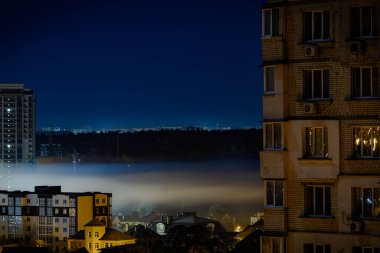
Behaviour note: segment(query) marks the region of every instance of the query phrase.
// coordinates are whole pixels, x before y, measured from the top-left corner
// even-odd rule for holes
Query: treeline
[[[125,161],[144,160],[173,160],[196,159],[224,156],[257,156],[262,147],[262,133],[261,129],[241,129],[237,130],[212,131],[200,130],[171,130],[149,131],[120,133],[116,132],[76,134],[68,133],[52,134],[54,133],[38,133],[36,137],[36,143],[37,157],[56,157],[64,160],[76,158],[83,160],[92,161],[108,159]]]

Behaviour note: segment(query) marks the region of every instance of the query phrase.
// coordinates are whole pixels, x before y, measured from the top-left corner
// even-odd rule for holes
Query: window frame
[[[263,250],[264,244],[264,240],[269,240],[269,252],[272,253],[274,252],[274,249],[275,241],[277,241],[279,246],[278,251],[280,253],[284,253],[285,251],[285,245],[286,239],[283,237],[277,237],[265,236],[261,236],[260,239],[260,247],[262,252]]]
[[[269,66],[264,66],[264,93],[267,94],[274,94],[276,89],[275,88],[275,76],[276,72],[275,69],[275,65],[267,65]],[[268,90],[269,85],[268,84],[268,79],[269,81],[268,74],[268,69],[273,69],[273,82],[272,87],[273,85],[273,90]]]
[[[304,243],[304,248],[303,253],[316,253],[317,251],[317,247],[322,246],[323,248],[323,253],[331,253],[331,245],[329,244],[318,244],[308,243]],[[311,247],[309,246],[313,247],[312,252],[310,252],[305,248],[307,247]],[[326,248],[329,248],[327,251]]]
[[[318,100],[329,99],[330,97],[329,91],[330,81],[330,73],[329,69],[325,69],[321,68],[322,69],[314,69],[304,70],[304,99],[307,100]],[[320,87],[320,92],[321,96],[317,98],[315,94],[317,89],[316,87],[315,78],[316,72],[320,72],[320,82],[321,80]],[[311,79],[310,77],[311,84],[311,88],[310,86],[311,91],[311,95],[309,98],[308,93],[308,77],[307,79],[308,73],[311,73]]]
[[[369,130],[371,131],[371,135],[369,145],[370,145],[371,155],[365,155],[364,152],[365,147],[363,134],[365,133],[364,129],[375,129],[375,131],[378,131],[378,135],[380,136],[380,127],[378,126],[355,126],[357,127],[353,127],[353,144],[354,146],[353,151],[353,155],[354,157],[367,158],[371,159],[372,158],[376,158],[374,159],[380,158],[380,152],[378,156],[374,153],[377,146],[379,146],[378,149],[380,149],[380,140],[376,140],[378,139],[374,136],[374,130]],[[356,136],[356,132],[357,128],[360,132],[360,137]],[[360,154],[356,151],[360,143]],[[373,140],[373,144],[372,145],[371,140]]]
[[[264,150],[283,150],[284,148],[284,135],[283,130],[284,132],[284,127],[282,122],[266,122],[262,125],[264,125],[263,133],[264,138],[263,139],[264,143],[263,144]],[[280,127],[280,131],[279,142],[280,143],[279,147],[275,147],[278,140],[276,137],[275,125]],[[271,140],[267,140],[270,138],[267,138],[267,133],[268,131],[267,126],[270,126],[271,124],[270,136]]]
[[[311,126],[313,127],[305,127],[304,130],[304,136],[305,134],[304,143],[304,153],[303,157],[306,158],[327,158],[328,156],[328,131],[327,127]],[[317,151],[317,144],[316,139],[317,141],[316,134],[316,129],[322,129],[322,135],[321,146],[322,150],[320,150],[322,154],[322,155],[318,154]],[[312,135],[311,143],[312,149],[312,153],[308,155],[308,148],[307,148],[309,144],[308,141],[308,137],[307,135],[308,129],[311,129]]]
[[[365,66],[361,66],[359,67],[355,67],[351,68],[351,79],[352,93],[352,97],[355,98],[373,98],[374,96],[374,85],[373,81],[374,77],[374,68],[372,67]],[[370,93],[372,93],[368,96],[363,95],[363,69],[368,69],[370,70],[370,74],[369,78],[370,82]],[[355,94],[357,93],[356,88],[356,77],[354,72],[356,71],[359,70],[359,95]]]
[[[351,25],[351,38],[371,38],[379,36],[376,33],[376,20],[374,17],[374,10],[375,6],[359,6],[351,9],[351,19],[350,17]],[[370,29],[370,34],[366,35],[363,34],[363,30],[366,30],[363,28],[367,28],[363,22],[363,9],[365,9],[366,8],[370,8],[370,24],[369,31]],[[354,9],[359,10],[359,20],[354,20]],[[356,23],[359,30],[357,32],[356,29],[355,25]]]
[[[330,37],[330,11],[328,10],[311,10],[313,11],[308,11],[304,12],[304,41],[312,41],[316,42],[321,41],[328,41]],[[320,28],[321,38],[316,38],[315,31],[316,24],[315,16],[316,12],[321,14],[321,19]],[[310,23],[311,27],[307,27],[307,23],[306,18],[307,20],[307,15],[311,15],[310,17],[311,21]],[[327,13],[327,23],[328,21],[327,30],[327,34],[325,34],[325,27],[326,29],[325,22],[325,16]],[[310,30],[310,38],[307,38],[306,30]]]
[[[332,200],[332,187],[328,185],[305,185],[305,216],[310,217],[332,217],[332,204],[331,206]],[[323,190],[323,197],[322,201],[323,205],[322,208],[323,214],[317,214],[318,203],[317,202],[317,193],[316,189],[318,188],[322,188]],[[309,209],[308,202],[309,204],[308,188],[312,188],[312,194],[313,192],[312,201],[312,212],[311,214]],[[329,207],[329,211],[327,205],[326,188],[329,188],[329,195],[330,193],[329,200],[330,200]]]
[[[285,199],[284,198],[284,180],[266,180],[264,181],[265,191],[265,197],[264,204],[265,202],[265,207],[274,208],[283,208],[284,206]],[[271,183],[273,184],[273,194],[272,198],[271,203],[268,203],[268,188],[269,190],[268,184]],[[282,196],[280,197],[281,201],[280,205],[276,203],[278,199],[278,191],[277,184],[280,183],[281,183],[281,194]]]
[[[270,38],[274,36],[280,36],[282,31],[281,26],[281,9],[279,8],[264,8],[266,9],[262,9],[262,38]],[[266,15],[267,11],[269,14],[269,18],[270,22],[269,27],[269,31],[267,34],[267,24]],[[274,10],[278,11],[278,20],[275,20],[274,16],[273,14]],[[275,27],[277,24],[277,31],[276,31]]]
[[[365,218],[376,219],[380,219],[380,211],[377,217],[375,212],[376,208],[380,208],[380,202],[376,201],[375,198],[376,198],[375,193],[375,188],[377,191],[377,196],[380,200],[380,187],[352,187],[352,216],[356,218],[360,218],[367,219]],[[365,189],[370,190],[371,190],[371,215],[369,216],[365,215],[365,206],[364,191]],[[356,210],[356,199],[357,199],[355,195],[356,193],[355,189],[360,189],[360,197],[359,195],[360,203],[360,215],[357,215]]]
[[[352,249],[352,253],[365,253],[366,248],[367,249],[369,249],[373,252],[371,253],[376,253],[380,252],[380,248],[374,247],[365,247],[357,246],[353,246]]]

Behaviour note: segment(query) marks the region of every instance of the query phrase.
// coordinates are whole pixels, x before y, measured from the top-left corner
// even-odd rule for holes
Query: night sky
[[[95,129],[112,128],[181,126],[232,127],[255,127],[260,125],[261,115],[262,74],[261,63],[261,6],[263,1],[253,0],[60,0],[0,0],[0,83],[22,83],[35,91],[37,129],[50,125],[72,128],[90,125]]]

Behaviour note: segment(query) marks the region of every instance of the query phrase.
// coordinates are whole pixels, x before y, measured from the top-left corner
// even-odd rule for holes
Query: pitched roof
[[[96,219],[94,219],[92,220],[83,226],[86,226],[84,227],[95,226],[105,226],[105,223],[100,221]]]
[[[121,232],[111,228],[107,228],[105,234],[99,239],[102,240],[110,240],[114,241],[121,240],[131,240],[136,239],[136,238],[127,234],[125,234]]]
[[[83,230],[81,230],[79,231],[75,234],[69,237],[69,239],[71,239],[84,240],[85,238],[85,231]]]

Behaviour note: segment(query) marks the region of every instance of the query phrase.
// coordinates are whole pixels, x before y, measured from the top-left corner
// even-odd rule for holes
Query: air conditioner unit
[[[305,103],[303,109],[304,113],[307,114],[312,114],[317,112],[317,104],[311,103]]]
[[[364,228],[364,223],[360,221],[354,221],[356,222],[351,222],[350,226],[351,232],[362,232]]]
[[[360,41],[351,41],[350,44],[350,50],[351,54],[362,54],[364,50],[364,43]]]
[[[318,56],[319,50],[318,52],[318,47],[309,45],[307,46],[305,46],[305,56],[308,57],[314,57]]]

